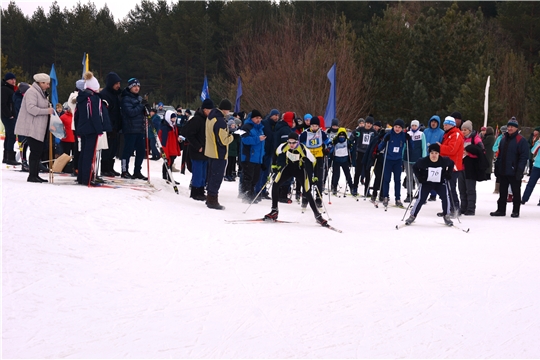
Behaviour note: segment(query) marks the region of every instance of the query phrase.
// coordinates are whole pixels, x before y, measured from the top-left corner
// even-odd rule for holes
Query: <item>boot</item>
[[[322,213],[321,215],[320,213],[315,216],[316,222],[322,226],[327,226],[328,224],[327,220],[322,217]]]
[[[406,198],[404,200],[405,204],[406,203],[412,202],[411,201],[412,196],[409,194],[407,194]]]
[[[505,213],[501,211],[497,210],[498,211],[492,212],[491,211],[490,216],[494,216],[497,217],[501,216],[505,216]]]
[[[383,202],[383,206],[386,207],[387,207],[389,202],[389,198],[388,197],[384,197]]]
[[[395,205],[397,207],[404,208],[403,204],[400,200],[396,200]]]
[[[3,158],[2,163],[6,163],[6,155],[7,153],[5,149],[3,152]]]
[[[449,215],[445,215],[444,214],[443,219],[446,225],[451,226],[453,226],[453,224],[452,220],[451,220]]]
[[[405,224],[408,225],[412,224],[415,220],[415,216],[411,215],[410,216],[406,221],[405,219]]]
[[[39,169],[39,161],[34,160],[30,160],[29,163],[29,175],[27,179],[27,182],[41,183],[42,182],[40,178],[38,177]]]
[[[499,194],[500,183],[495,183],[495,188],[493,194]]]
[[[24,160],[22,163],[21,168],[21,172],[29,172],[29,167],[27,161]]]
[[[17,165],[21,165],[22,164],[18,162],[14,159],[16,159],[16,155],[15,151],[4,151],[5,156],[6,158],[5,163],[8,165],[13,165],[13,166]]]
[[[270,220],[274,221],[277,220],[278,216],[278,209],[276,208],[272,208],[270,213],[266,214],[264,217],[265,220]]]
[[[148,180],[148,178],[144,176],[141,172],[134,172],[133,176],[132,174],[132,179],[137,179],[144,180],[144,181]]]
[[[208,208],[220,210],[224,210],[225,208],[225,207],[219,204],[217,195],[207,195],[206,204]]]
[[[194,200],[201,201],[206,201],[207,198],[205,194],[204,193],[204,187],[200,187],[196,188],[197,187],[192,187],[191,190],[191,196]]]

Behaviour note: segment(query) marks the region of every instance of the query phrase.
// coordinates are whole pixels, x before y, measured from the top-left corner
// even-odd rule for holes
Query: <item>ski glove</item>
[[[318,177],[313,177],[312,180],[313,184],[314,183],[318,181]]]
[[[273,173],[277,173],[281,170],[281,166],[277,165],[272,165],[272,171]]]

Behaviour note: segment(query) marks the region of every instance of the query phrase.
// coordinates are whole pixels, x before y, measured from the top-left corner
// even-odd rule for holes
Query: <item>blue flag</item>
[[[54,108],[55,108],[57,103],[58,103],[58,99],[57,88],[58,82],[55,70],[55,67],[53,63],[50,74],[51,85],[50,83],[51,89],[51,100],[53,107]]]
[[[82,65],[82,74],[81,79],[85,78],[84,77],[84,75],[86,71],[86,53],[83,54]]]
[[[242,86],[241,79],[242,78],[238,77],[238,82],[237,91],[235,108],[234,112],[238,113],[239,111],[240,113],[240,99],[242,95]]]
[[[330,128],[332,120],[335,118],[336,114],[336,76],[335,72],[336,68],[335,62],[327,74],[327,76],[331,83],[330,92],[328,101],[324,117],[325,123],[326,128]]]
[[[207,78],[205,75],[204,80],[204,82],[200,98],[201,98],[201,101],[203,101],[208,98],[209,100],[210,98],[208,86]]]

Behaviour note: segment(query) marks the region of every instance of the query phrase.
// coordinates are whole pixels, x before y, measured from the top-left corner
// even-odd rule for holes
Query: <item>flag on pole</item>
[[[484,112],[484,127],[487,127],[488,115],[488,110],[489,96],[490,80],[490,76],[488,76],[486,84],[485,93]]]
[[[86,71],[86,53],[83,54],[82,65],[82,74],[81,79],[84,78],[84,75]]]
[[[52,64],[50,75],[51,85],[50,83],[51,89],[51,101],[53,105],[53,108],[55,108],[58,101],[57,87],[58,83],[54,64]]]
[[[331,83],[329,98],[324,117],[325,123],[326,128],[330,128],[332,120],[335,118],[336,114],[336,73],[335,75],[336,67],[335,62],[327,74],[327,76]]]
[[[238,80],[237,91],[235,108],[234,112],[238,113],[239,111],[240,113],[240,99],[243,93],[242,92],[242,85],[240,76],[239,75]]]
[[[201,101],[203,101],[208,98],[209,100],[210,98],[209,92],[207,78],[205,74],[204,81],[204,82],[200,98],[201,98]]]
[[[90,70],[89,65],[89,54],[86,54],[85,67],[87,73]]]

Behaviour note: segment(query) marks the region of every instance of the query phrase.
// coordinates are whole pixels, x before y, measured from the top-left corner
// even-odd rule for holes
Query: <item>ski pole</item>
[[[246,209],[243,213],[245,214],[249,209],[262,192],[266,188],[268,184],[271,186],[273,185],[274,181],[274,180],[277,176],[274,175],[276,174],[272,174],[272,175],[268,177],[268,179],[264,185],[262,186],[260,190],[250,203]],[[281,171],[280,172],[281,174]]]
[[[459,218],[459,210],[455,207],[455,203],[452,195],[450,187],[448,182],[446,182],[447,191],[450,198],[451,204],[451,208],[453,208],[456,214],[456,217],[459,223],[461,223],[461,222]]]
[[[321,195],[320,191],[317,185],[315,184],[313,184],[313,186],[315,189],[318,195],[318,196],[322,198]],[[325,210],[326,213],[328,217],[328,220],[332,220],[323,201],[321,201]]]
[[[149,145],[149,125],[148,116],[145,116],[146,139],[146,148],[147,176],[147,181],[149,185],[150,183],[150,165],[149,154],[150,150]]]
[[[388,144],[388,140],[386,143],[384,157],[383,161],[383,165],[381,174],[380,187],[379,186],[380,195],[384,196],[382,185],[384,177],[384,172],[387,155]]]
[[[404,221],[404,219],[412,204],[412,198],[408,205],[406,209],[405,208],[405,212],[401,221]],[[417,201],[420,201],[420,196],[417,194],[419,194],[420,190],[420,185],[417,190],[415,195],[414,196],[418,195],[418,198]]]

